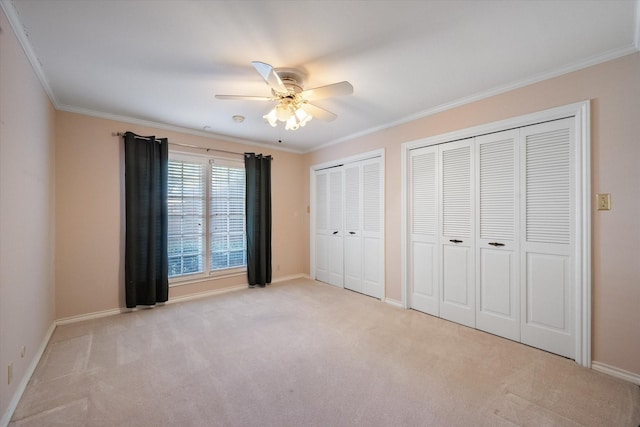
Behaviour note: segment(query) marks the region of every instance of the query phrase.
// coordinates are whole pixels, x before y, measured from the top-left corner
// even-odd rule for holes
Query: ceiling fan
[[[267,114],[263,118],[267,120],[272,127],[276,127],[278,121],[286,122],[285,129],[290,130],[295,130],[303,126],[314,117],[327,121],[333,121],[337,115],[309,102],[311,101],[353,93],[353,86],[346,81],[304,90],[304,76],[300,71],[290,68],[282,68],[274,69],[271,65],[257,61],[251,63],[257,71],[271,89],[273,96],[214,95],[218,99],[269,101],[277,101],[276,106]]]

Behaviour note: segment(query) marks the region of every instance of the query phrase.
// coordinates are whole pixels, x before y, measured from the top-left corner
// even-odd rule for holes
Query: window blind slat
[[[246,265],[245,205],[245,174],[244,169],[218,165],[212,163],[210,173],[211,178],[210,183],[210,266],[212,271],[238,267]]]
[[[173,277],[188,274],[200,273],[204,271],[204,229],[203,224],[204,220],[205,202],[204,193],[205,189],[204,168],[202,164],[179,161],[170,161],[168,167],[168,255],[169,277]]]

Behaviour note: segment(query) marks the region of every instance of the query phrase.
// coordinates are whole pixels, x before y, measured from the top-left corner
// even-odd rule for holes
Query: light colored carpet
[[[377,300],[310,280],[302,279],[266,287],[246,290],[58,327],[13,416],[11,426],[511,426],[638,426],[640,422],[640,387],[582,367],[570,360],[414,311],[397,308]]]

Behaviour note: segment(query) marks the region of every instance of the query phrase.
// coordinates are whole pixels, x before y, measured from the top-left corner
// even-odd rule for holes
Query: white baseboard
[[[248,284],[246,284],[227,287],[221,289],[211,290],[172,298],[168,300],[165,304],[170,304],[188,301],[202,298],[210,296],[223,294],[240,290],[247,289]]]
[[[197,299],[210,296],[217,295],[240,290],[247,289],[248,285],[246,282],[245,284],[241,285],[203,292],[177,297],[172,298],[164,304],[167,304],[181,302]],[[304,274],[297,274],[273,279],[271,283],[277,283],[306,277]]]
[[[296,275],[291,275],[273,279],[271,283],[277,283],[292,280],[303,278],[307,278],[307,279],[311,278],[307,275],[303,274],[294,274]]]
[[[95,312],[78,315],[60,319],[56,320],[56,325],[64,325],[83,321],[100,318],[122,313],[130,310],[129,309],[123,308],[117,308]]]
[[[27,386],[28,383],[36,369],[39,362],[56,327],[56,322],[54,321],[49,328],[41,342],[18,386],[5,413],[0,420],[0,427],[7,427]]]
[[[402,303],[399,301],[393,299],[387,298],[385,298],[384,301],[386,303],[399,308],[403,308]]]
[[[593,370],[607,374],[611,376],[625,380],[635,384],[640,385],[640,375],[615,367],[596,361],[592,361],[591,367]]]
[[[131,308],[121,307],[118,308],[89,313],[65,318],[59,319],[56,321],[56,325],[64,325],[115,315],[139,310],[141,308]],[[246,284],[236,286],[196,293],[177,297],[173,297],[163,304],[170,304],[192,300],[239,290],[248,288]]]
[[[116,308],[73,316],[56,320],[56,325],[64,325],[99,318],[137,310],[137,308],[130,308],[120,307]],[[225,293],[245,289],[247,289],[248,284],[246,282],[245,284],[213,290],[171,298],[165,304],[169,304],[191,300]],[[277,278],[272,280],[272,283],[277,283],[302,278],[309,278],[304,274],[296,274]]]

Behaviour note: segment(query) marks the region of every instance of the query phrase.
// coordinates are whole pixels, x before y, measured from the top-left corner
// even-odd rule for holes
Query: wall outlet
[[[609,193],[597,193],[596,196],[597,210],[610,210],[611,208],[611,197]]]
[[[10,385],[12,381],[13,373],[13,362],[11,362],[8,366],[7,377],[8,385]]]

